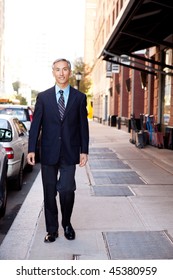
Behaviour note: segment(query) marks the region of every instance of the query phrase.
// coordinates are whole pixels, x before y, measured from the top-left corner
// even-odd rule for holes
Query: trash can
[[[118,129],[121,129],[121,117],[118,117],[117,119]]]
[[[165,130],[165,136],[166,144],[166,148],[173,150],[173,127],[171,126],[167,126]]]
[[[117,116],[116,115],[112,115],[111,117],[110,115],[110,126],[116,126],[117,120]]]
[[[131,131],[131,119],[128,119],[127,121],[128,133],[132,132]]]
[[[133,118],[133,119],[135,122],[135,123],[137,130],[141,130],[141,122],[140,118]],[[132,118],[128,120],[128,131],[130,134],[131,130],[132,128],[133,130],[132,120]]]
[[[108,118],[108,126],[110,126],[111,115],[109,115]]]

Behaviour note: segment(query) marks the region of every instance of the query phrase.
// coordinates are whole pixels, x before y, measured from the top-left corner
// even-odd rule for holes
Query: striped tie
[[[59,100],[58,101],[58,102],[59,111],[60,115],[62,121],[64,115],[65,109],[65,103],[63,94],[63,90],[59,90],[60,96]]]

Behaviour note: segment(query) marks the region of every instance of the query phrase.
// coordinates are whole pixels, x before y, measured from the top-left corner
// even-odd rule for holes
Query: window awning
[[[135,52],[155,46],[159,46],[161,49],[168,48],[173,48],[173,0],[131,0],[128,4],[126,9],[114,30],[111,36],[104,47],[102,53],[103,59],[110,61],[113,55],[126,55],[131,57],[135,57],[140,59],[140,56],[136,55]],[[145,59],[154,64],[159,64],[152,60]],[[167,65],[171,69],[173,69],[172,66]],[[166,65],[161,65],[163,69]]]

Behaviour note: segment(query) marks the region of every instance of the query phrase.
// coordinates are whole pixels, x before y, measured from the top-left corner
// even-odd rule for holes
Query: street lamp
[[[75,75],[77,83],[77,88],[79,91],[79,87],[82,76],[81,72],[77,72]]]

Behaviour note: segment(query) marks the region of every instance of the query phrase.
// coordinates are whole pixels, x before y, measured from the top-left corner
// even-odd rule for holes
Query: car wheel
[[[21,190],[22,189],[23,181],[23,161],[22,159],[21,163],[18,175],[16,181],[16,188],[17,190]]]
[[[3,198],[2,205],[0,211],[0,218],[2,218],[5,214],[6,210],[7,198],[7,181],[6,176],[4,176],[3,185],[3,196],[2,200]]]

